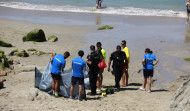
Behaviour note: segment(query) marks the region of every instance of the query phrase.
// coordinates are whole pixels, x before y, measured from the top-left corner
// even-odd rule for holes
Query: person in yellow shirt
[[[129,76],[128,71],[128,67],[130,60],[130,56],[128,47],[126,47],[126,42],[124,39],[121,44],[121,45],[123,48],[123,52],[125,52],[127,59],[127,61],[124,61],[125,65],[123,71],[122,82],[121,86],[129,85],[128,84],[128,80]]]

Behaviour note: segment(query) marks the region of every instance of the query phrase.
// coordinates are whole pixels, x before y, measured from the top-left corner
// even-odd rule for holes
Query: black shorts
[[[76,85],[77,82],[77,80],[79,85],[83,85],[84,83],[84,77],[75,77],[73,75],[71,81],[72,85]]]
[[[143,73],[145,78],[148,78],[149,76],[153,77],[154,70],[153,69],[151,70],[147,69],[143,69]]]
[[[61,75],[59,74],[55,74],[51,73],[52,78],[54,78],[56,80],[60,80],[61,79]]]

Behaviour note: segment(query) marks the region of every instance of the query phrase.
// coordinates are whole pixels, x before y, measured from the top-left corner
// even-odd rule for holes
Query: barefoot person
[[[96,8],[97,10],[99,6],[101,9],[101,4],[103,0],[96,0]]]
[[[124,60],[127,61],[127,59],[125,54],[122,50],[121,52],[121,47],[119,44],[116,48],[116,52],[115,50],[111,55],[110,59],[108,63],[108,72],[110,71],[110,67],[112,60],[113,62],[112,66],[113,70],[112,72],[115,77],[115,88],[117,88],[116,92],[117,91],[120,91],[120,85],[119,83],[123,74],[123,68],[125,65]]]
[[[97,93],[100,93],[102,87],[103,77],[104,68],[100,69],[99,70],[97,82],[97,91],[96,89]],[[97,45],[97,53],[99,54],[101,61],[104,60],[105,62],[106,56],[106,52],[101,46],[101,42],[97,42],[96,47]]]
[[[142,62],[143,66],[144,81],[143,87],[140,87],[140,90],[145,91],[146,89],[147,77],[148,79],[149,84],[148,91],[150,94],[151,92],[151,80],[153,76],[154,72],[154,67],[158,62],[158,60],[155,55],[152,54],[153,52],[149,50],[151,49],[147,48],[145,50],[145,54],[144,54]],[[154,62],[155,60],[155,64]]]
[[[83,71],[87,70],[86,69],[86,64],[84,60],[82,58],[84,54],[84,53],[81,49],[78,53],[78,57],[73,59],[72,62],[73,75],[71,81],[70,95],[70,99],[72,99],[73,93],[74,88],[78,80],[79,88],[79,94],[78,98],[81,102],[82,98],[81,100],[82,90],[82,89],[84,82],[84,78]]]
[[[128,84],[129,75],[128,72],[128,67],[130,60],[130,56],[128,47],[126,47],[126,42],[124,39],[121,44],[122,48],[123,48],[123,52],[125,52],[128,62],[124,61],[125,63],[125,65],[123,71],[122,82],[121,86],[129,85]]]
[[[51,62],[52,64],[51,73],[53,81],[52,84],[53,93],[55,97],[60,97],[58,96],[59,86],[59,82],[61,78],[61,77],[60,75],[62,70],[63,72],[66,64],[65,58],[66,60],[70,55],[70,54],[67,50],[63,55],[59,54],[61,55],[57,55],[52,58]]]
[[[187,19],[186,23],[188,24],[189,20],[190,8],[190,0],[188,0],[186,4],[187,14]]]

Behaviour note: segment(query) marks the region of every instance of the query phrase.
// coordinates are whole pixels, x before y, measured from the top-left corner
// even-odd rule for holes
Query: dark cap
[[[95,50],[95,46],[93,45],[91,45],[90,48],[91,50]]]
[[[117,45],[116,49],[119,50],[121,50],[121,46],[119,45]]]

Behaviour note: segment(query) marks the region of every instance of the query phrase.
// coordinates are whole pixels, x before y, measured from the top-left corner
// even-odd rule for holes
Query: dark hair
[[[91,45],[90,48],[91,50],[95,50],[95,46],[93,45]]]
[[[125,40],[121,41],[125,43],[123,44],[126,44],[126,41]]]
[[[78,55],[81,57],[83,57],[84,53],[84,51],[80,50],[79,49]]]
[[[97,42],[96,46],[97,44],[97,46],[100,45],[101,46],[102,45],[101,42]]]
[[[70,56],[70,54],[67,50],[64,54],[65,55],[68,57]]]
[[[146,52],[150,53],[150,49],[148,48],[146,48],[145,51]]]
[[[97,54],[103,58],[103,57],[102,53],[100,49],[97,49],[96,52]]]
[[[151,53],[152,55],[153,51],[151,49],[149,53]]]

